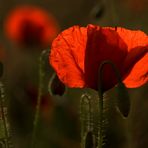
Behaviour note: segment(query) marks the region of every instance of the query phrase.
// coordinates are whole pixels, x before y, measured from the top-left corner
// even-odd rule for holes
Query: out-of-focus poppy
[[[53,41],[49,58],[50,63],[55,70],[60,80],[65,84],[70,87],[77,87],[81,88],[86,87],[97,89],[98,87],[98,70],[101,63],[105,60],[109,60],[113,62],[116,66],[120,72],[122,77],[123,81],[127,87],[131,88],[138,87],[142,85],[148,81],[148,68],[147,64],[148,60],[148,36],[141,31],[137,31],[129,30],[124,28],[116,27],[115,28],[109,27],[101,27],[93,25],[89,25],[85,27],[74,26],[66,30],[59,34],[57,38]],[[103,82],[103,89],[107,90],[111,88],[117,84],[117,80],[112,69],[110,65],[106,65],[104,69]]]
[[[27,46],[38,46],[45,47],[49,46],[49,45],[58,33],[59,31],[59,27],[55,18],[50,14],[43,9],[33,6],[21,6],[16,8],[10,12],[6,19],[4,23],[4,27],[6,36],[14,42],[20,45]]]

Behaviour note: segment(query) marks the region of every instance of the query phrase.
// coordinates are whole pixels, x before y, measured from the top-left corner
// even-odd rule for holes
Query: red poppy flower
[[[17,9],[12,10],[6,19],[4,26],[6,36],[14,42],[20,45],[31,46],[42,46],[44,47],[49,46],[49,45],[57,34],[59,30],[59,28],[55,19],[53,16],[44,10],[40,8],[33,6],[23,6],[19,7],[15,8]]]
[[[57,38],[53,41],[51,49],[50,58],[50,62],[53,67],[57,73],[59,79],[69,87],[78,87],[82,88],[85,87],[89,87],[97,90],[98,80],[98,70],[101,63],[105,60],[109,60],[113,62],[116,66],[120,72],[122,77],[123,81],[127,87],[138,87],[142,85],[148,81],[148,68],[147,64],[148,60],[148,36],[141,31],[134,31],[118,27],[117,28],[105,27],[101,27],[93,25],[89,25],[85,27],[74,26],[66,30],[59,34]],[[112,69],[110,65],[106,65],[104,69],[103,78],[103,87],[105,91],[113,87],[117,82],[116,78]]]

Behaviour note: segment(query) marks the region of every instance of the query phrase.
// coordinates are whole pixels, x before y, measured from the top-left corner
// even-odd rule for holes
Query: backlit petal
[[[57,73],[58,76],[62,82],[66,84],[70,87],[83,87],[85,86],[84,75],[84,60],[85,52],[87,37],[87,32],[86,28],[81,27],[77,26],[74,26],[64,31],[53,41],[51,49],[50,58],[50,62],[53,67]]]

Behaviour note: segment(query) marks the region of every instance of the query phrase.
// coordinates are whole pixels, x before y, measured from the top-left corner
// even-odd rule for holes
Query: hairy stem
[[[119,83],[122,82],[121,79],[121,77],[117,69],[113,63],[111,61],[107,60],[108,61],[103,61],[100,66],[99,69],[98,75],[99,73],[98,80],[98,87],[99,103],[99,121],[98,125],[99,123],[98,136],[98,148],[102,148],[103,142],[103,136],[104,138],[103,131],[103,126],[104,128],[103,121],[103,96],[104,92],[103,87],[103,80],[102,82],[103,74],[103,69],[106,64],[112,65],[111,66],[113,70],[116,75],[117,79]]]
[[[37,129],[39,121],[40,108],[41,100],[42,93],[43,87],[43,81],[45,73],[44,72],[43,67],[44,63],[43,59],[45,55],[46,53],[47,55],[47,50],[44,50],[41,54],[39,58],[39,82],[38,91],[38,95],[36,107],[36,109],[33,125],[33,131],[31,144],[31,148],[36,148],[35,143],[37,131]]]

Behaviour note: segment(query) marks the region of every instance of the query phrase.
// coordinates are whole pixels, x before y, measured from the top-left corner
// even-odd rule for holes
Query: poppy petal
[[[119,35],[122,39],[127,45],[128,47],[128,51],[132,50],[132,49],[137,47],[140,46],[147,46],[148,44],[148,36],[143,32],[139,30],[135,31],[136,30],[131,30],[119,27],[118,26],[116,30]]]
[[[92,25],[90,25],[87,27],[88,35],[87,33],[88,37],[87,44],[85,54],[85,80],[89,88],[97,89],[98,75],[98,70],[100,66],[103,61],[108,60],[112,61],[120,71],[121,71],[124,60],[127,55],[127,47],[126,45],[120,37],[117,32],[109,28],[100,27]],[[110,65],[106,65],[104,68],[103,73],[103,89],[106,90],[112,87],[117,83],[117,79]]]
[[[148,65],[147,67],[148,59],[148,37],[144,32],[137,30],[139,31],[134,31],[122,28],[118,28],[117,31],[120,36],[127,45],[128,47],[128,53],[126,58],[125,59],[123,69],[124,73],[126,73],[126,76],[124,80],[125,85],[130,88],[138,87],[148,82]]]
[[[145,51],[145,55],[144,53],[142,57],[141,55],[141,58],[135,62],[136,63],[132,65],[132,68],[127,76],[124,80],[125,85],[129,88],[132,88],[139,87],[148,82],[148,46],[147,48],[147,54]],[[140,47],[139,49],[141,49]],[[127,63],[129,63],[128,61]]]
[[[87,38],[87,32],[86,28],[77,26],[74,26],[64,31],[60,34],[59,34],[57,38],[53,41],[51,49],[52,49],[50,55],[50,63],[53,67],[57,73],[58,76],[62,82],[70,87],[83,87],[85,86],[84,75],[84,62],[85,50]]]

